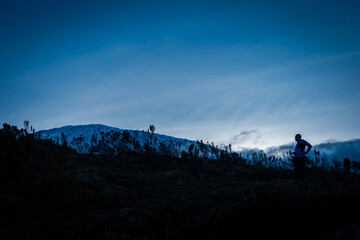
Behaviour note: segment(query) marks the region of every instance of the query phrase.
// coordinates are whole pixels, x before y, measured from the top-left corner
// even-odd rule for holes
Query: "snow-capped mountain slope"
[[[217,158],[221,151],[213,146],[200,142],[153,133],[147,131],[127,130],[107,126],[98,124],[92,124],[88,125],[68,126],[47,130],[43,130],[36,133],[43,139],[49,139],[58,144],[65,144],[81,153],[95,153],[99,154],[110,153],[117,153],[123,151],[134,151],[138,152],[151,151],[162,154],[166,154],[180,157],[185,154],[196,155],[200,157]]]
[[[293,165],[291,158],[286,152],[294,146],[286,145],[262,151],[249,150],[240,152],[228,152],[229,148],[226,150],[219,149],[212,144],[205,144],[201,141],[196,141],[179,138],[153,133],[147,131],[127,130],[96,124],[90,125],[66,126],[64,127],[39,131],[35,135],[42,139],[48,139],[59,145],[65,145],[76,150],[80,153],[91,154],[115,154],[123,152],[136,152],[140,153],[147,152],[151,152],[162,155],[173,156],[183,158],[198,158],[196,157],[211,159],[240,159],[245,160],[247,164],[265,167],[292,169]],[[311,162],[309,166],[321,167],[330,169],[339,164],[336,159],[332,160],[330,159],[323,161],[323,155],[316,157],[309,154]],[[327,146],[319,145],[315,147],[324,153]],[[351,142],[351,146],[358,144],[359,140]],[[330,147],[334,146],[331,143]]]

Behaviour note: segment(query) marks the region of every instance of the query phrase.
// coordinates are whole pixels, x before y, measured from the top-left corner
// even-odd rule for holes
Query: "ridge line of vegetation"
[[[323,238],[332,239],[346,235],[360,236],[359,217],[360,177],[352,173],[345,173],[341,168],[330,170],[317,167],[307,169],[307,178],[305,182],[295,183],[291,169],[265,167],[261,164],[250,164],[242,158],[216,160],[190,157],[184,158],[156,154],[152,152],[122,152],[116,155],[96,154],[81,154],[67,147],[56,145],[51,141],[38,139],[29,131],[5,124],[0,131],[0,156],[1,160],[0,177],[0,239],[103,239],[107,240],[124,239],[236,239],[243,238],[250,239],[269,238],[286,239]],[[293,233],[299,227],[303,230],[296,237]]]

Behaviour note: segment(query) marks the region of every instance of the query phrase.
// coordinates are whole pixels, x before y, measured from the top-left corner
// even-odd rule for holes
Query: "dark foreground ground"
[[[194,159],[181,159],[145,154],[126,153],[115,156],[80,155],[68,149],[26,138],[10,140],[2,136],[0,147],[1,167],[0,218],[0,239],[104,239],[108,240],[123,239],[324,239],[360,239],[360,178],[356,176],[346,176],[341,173],[331,173],[317,169],[308,169],[306,182],[294,183],[292,171],[257,168],[245,165],[243,161],[221,161]]]

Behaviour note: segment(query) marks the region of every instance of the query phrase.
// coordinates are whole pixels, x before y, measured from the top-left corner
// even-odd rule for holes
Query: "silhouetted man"
[[[295,148],[295,152],[291,152],[292,157],[293,155],[294,166],[295,180],[299,180],[303,181],[305,177],[305,162],[306,154],[310,152],[312,145],[303,139],[301,139],[301,135],[300,134],[296,134],[295,136],[295,140],[297,143]],[[306,145],[307,147],[306,151],[305,152]]]

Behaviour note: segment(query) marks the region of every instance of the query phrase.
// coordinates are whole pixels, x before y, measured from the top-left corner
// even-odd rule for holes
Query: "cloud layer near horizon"
[[[329,159],[338,158],[341,162],[344,158],[348,158],[353,161],[360,161],[360,139],[353,140],[340,142],[335,142],[337,141],[323,143],[312,146],[318,151],[320,151],[320,156]],[[276,147],[266,148],[265,152],[270,155],[281,156],[287,152],[294,151],[295,143],[293,144],[289,144]],[[313,150],[310,151],[309,155],[314,156]]]

